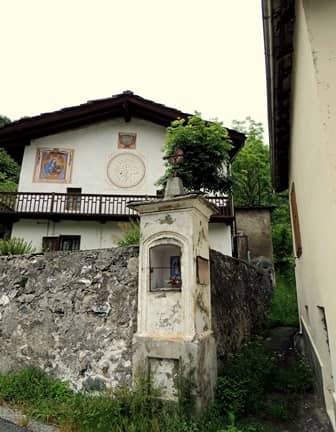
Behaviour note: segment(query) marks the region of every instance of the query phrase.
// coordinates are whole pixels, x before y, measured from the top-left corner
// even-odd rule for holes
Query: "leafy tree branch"
[[[181,178],[186,189],[191,190],[209,192],[227,192],[230,190],[231,182],[227,172],[227,168],[229,161],[229,151],[232,146],[227,131],[220,122],[216,121],[207,122],[200,117],[199,112],[187,119],[179,119],[173,122],[167,129],[166,141],[164,147],[164,153],[165,157],[169,158],[175,153],[177,149],[182,149],[184,156],[184,162],[180,165],[173,167],[167,164],[164,176],[159,180],[159,184],[164,185],[168,177],[174,174]]]

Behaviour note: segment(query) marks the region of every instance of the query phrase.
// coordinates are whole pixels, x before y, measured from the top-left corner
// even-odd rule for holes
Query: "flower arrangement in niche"
[[[180,288],[181,286],[181,279],[180,275],[172,275],[169,280],[168,283],[171,287],[176,288]]]

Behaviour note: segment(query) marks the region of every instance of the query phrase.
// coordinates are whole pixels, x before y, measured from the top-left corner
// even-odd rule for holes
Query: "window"
[[[78,211],[80,210],[81,200],[81,195],[82,189],[80,188],[67,188],[66,206],[66,210],[74,211]]]
[[[74,251],[80,249],[80,236],[63,235],[65,236],[48,236],[42,238],[42,252],[63,251]]]
[[[80,236],[63,235],[65,236],[60,236],[60,250],[63,251],[72,251],[79,250],[80,248]]]
[[[59,251],[60,239],[61,238],[53,236],[49,236],[47,237],[43,237],[42,240],[42,251],[44,252]]]
[[[150,291],[171,290],[181,290],[182,283],[181,264],[181,250],[178,246],[170,244],[153,246],[150,250]]]

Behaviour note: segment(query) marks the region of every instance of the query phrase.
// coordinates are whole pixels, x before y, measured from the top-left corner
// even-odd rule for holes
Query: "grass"
[[[298,313],[296,291],[294,271],[290,268],[285,271],[280,271],[276,272],[276,287],[273,300],[267,316],[268,320],[270,326],[275,326],[277,325],[298,327],[299,324]]]
[[[62,432],[256,432],[276,432],[278,423],[287,423],[297,415],[298,402],[306,392],[311,391],[313,382],[311,372],[304,360],[293,353],[289,357],[273,355],[262,337],[256,337],[253,341],[245,345],[241,351],[227,361],[223,375],[219,377],[214,405],[200,418],[195,419],[190,414],[187,391],[183,396],[183,404],[179,406],[166,405],[148,393],[149,383],[141,381],[132,389],[124,388],[111,392],[103,392],[95,395],[83,392],[75,393],[68,384],[55,379],[38,369],[27,368],[15,373],[0,376],[0,400],[23,411],[28,417],[57,424]],[[270,325],[297,325],[297,314],[295,285],[292,273],[284,272],[277,276],[277,287],[274,299],[268,315]],[[188,390],[194,386],[184,383],[183,388]]]
[[[311,389],[312,381],[310,372],[303,359],[296,359],[289,364],[282,364],[266,347],[262,338],[258,338],[246,345],[241,352],[229,360],[223,376],[219,377],[215,403],[201,418],[195,418],[185,410],[181,410],[179,406],[166,405],[148,392],[148,382],[140,381],[133,389],[123,388],[115,391],[96,394],[81,392],[75,393],[68,384],[55,379],[38,369],[27,368],[15,373],[0,376],[0,400],[23,411],[28,417],[57,424],[63,432],[205,432],[270,432],[269,427],[264,424],[264,420],[287,420],[292,417],[298,397]]]

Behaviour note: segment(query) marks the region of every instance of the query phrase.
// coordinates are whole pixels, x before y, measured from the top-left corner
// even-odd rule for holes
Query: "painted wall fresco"
[[[37,149],[35,166],[34,179],[35,182],[46,182],[71,183],[71,173],[73,158],[73,150],[65,149],[50,149],[44,148],[42,149]]]

